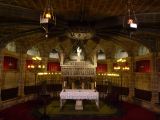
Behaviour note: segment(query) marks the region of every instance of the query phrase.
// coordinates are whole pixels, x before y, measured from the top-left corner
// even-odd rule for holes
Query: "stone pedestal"
[[[76,100],[75,109],[76,110],[83,110],[83,104],[82,100]]]
[[[77,62],[80,62],[80,56],[77,56]]]

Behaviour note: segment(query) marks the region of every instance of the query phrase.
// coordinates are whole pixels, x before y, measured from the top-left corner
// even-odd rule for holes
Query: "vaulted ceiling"
[[[127,0],[51,0],[53,5],[54,11],[56,15],[57,21],[56,26],[52,26],[49,30],[49,36],[46,40],[45,36],[45,32],[40,25],[39,19],[40,13],[42,13],[46,5],[46,0],[0,0],[0,38],[0,48],[4,47],[8,42],[12,41],[16,41],[16,45],[23,46],[24,51],[34,46],[39,47],[44,54],[46,53],[48,54],[53,48],[57,47],[63,49],[68,55],[75,41],[68,37],[66,33],[72,29],[92,29],[94,32],[94,36],[90,39],[83,41],[84,46],[86,49],[86,53],[89,54],[93,51],[99,47],[101,47],[105,50],[106,54],[110,54],[113,51],[115,51],[115,46],[120,46],[126,50],[132,53],[141,43],[147,47],[152,51],[159,51],[159,47],[156,47],[160,40],[160,0],[131,0],[133,5],[134,10],[138,21],[138,30],[134,32],[130,33],[123,28],[124,17],[127,13],[127,9],[126,6]]]

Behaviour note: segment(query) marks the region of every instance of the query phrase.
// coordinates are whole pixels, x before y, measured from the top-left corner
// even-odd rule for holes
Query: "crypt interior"
[[[70,99],[65,97],[66,92],[69,97],[73,94],[73,98],[79,94],[77,91],[87,93],[88,97],[83,99],[90,99],[88,91],[98,96],[95,101],[98,109],[101,109],[101,101],[106,104],[118,104],[117,106],[125,109],[123,115],[116,118],[116,120],[136,120],[140,119],[151,120],[158,120],[160,113],[160,0],[36,0],[0,0],[0,88],[0,120],[17,120],[21,119],[28,120],[47,120],[53,118],[49,116],[40,118],[30,115],[31,119],[28,116],[30,110],[35,109],[34,105],[40,104],[44,104],[44,114],[48,116],[45,109],[49,102],[57,100],[59,107],[65,106],[63,98]],[[83,102],[79,96],[76,100],[75,111],[85,111],[85,106],[88,102]],[[143,109],[146,113],[139,110],[132,110],[136,115],[128,114],[129,107],[125,108],[128,104]],[[34,101],[35,102],[33,106],[27,107],[24,113],[18,105],[24,104],[23,107],[27,104]],[[8,117],[16,114],[16,110],[23,114],[14,118]],[[106,117],[105,120],[115,120],[111,117]],[[138,112],[142,115],[141,118],[137,117]],[[151,111],[152,116],[146,117]],[[27,112],[27,117],[22,118]],[[94,115],[91,119],[95,120]],[[74,92],[70,95],[68,95],[72,91]],[[62,118],[66,119],[63,115]]]

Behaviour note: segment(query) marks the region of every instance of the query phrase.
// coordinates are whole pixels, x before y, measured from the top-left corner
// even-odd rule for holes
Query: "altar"
[[[76,50],[76,60],[72,59],[73,55],[70,60],[64,60],[64,56],[65,55],[61,54],[61,73],[63,81],[62,87],[63,87],[62,91],[60,93],[60,107],[62,108],[66,100],[75,100],[75,110],[83,110],[83,100],[94,100],[96,104],[97,108],[99,108],[99,92],[96,91],[96,72],[97,62],[96,55],[92,56],[92,59],[82,59],[84,56],[83,48],[77,45]]]
[[[60,107],[62,108],[64,104],[67,99],[74,100],[76,100],[76,103],[81,103],[81,105],[82,105],[83,100],[95,100],[95,102],[98,109],[99,107],[99,92],[95,91],[96,90],[86,89],[63,89],[60,93]],[[84,107],[82,106],[80,106],[80,107]]]

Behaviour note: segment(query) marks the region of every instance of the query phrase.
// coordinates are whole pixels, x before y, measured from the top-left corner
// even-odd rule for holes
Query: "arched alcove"
[[[13,42],[9,42],[6,46],[6,48],[7,50],[12,52],[16,52],[16,45],[14,41]]]
[[[138,54],[138,56],[145,55],[146,55],[150,53],[148,48],[142,45],[141,45],[138,50],[137,56]]]
[[[33,47],[27,51],[27,54],[33,56],[40,56],[40,53],[38,49],[39,48]]]
[[[125,58],[128,57],[128,54],[124,49],[120,48],[116,48],[115,57],[114,55],[115,59]]]

